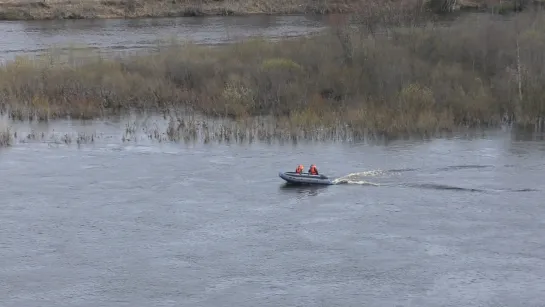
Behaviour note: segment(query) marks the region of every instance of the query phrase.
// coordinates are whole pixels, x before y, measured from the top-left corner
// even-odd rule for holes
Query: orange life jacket
[[[318,173],[317,168],[316,170],[316,166],[312,165],[314,166],[311,166],[310,171],[309,169],[310,174],[315,175],[319,174]]]

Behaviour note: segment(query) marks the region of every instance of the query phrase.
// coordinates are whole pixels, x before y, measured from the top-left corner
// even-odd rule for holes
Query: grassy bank
[[[257,40],[217,47],[190,45],[163,46],[157,53],[129,56],[115,60],[96,58],[69,65],[43,60],[18,59],[0,67],[0,106],[17,120],[35,117],[42,120],[70,116],[77,118],[94,118],[109,114],[118,114],[133,110],[171,110],[190,109],[210,116],[243,119],[258,115],[275,117],[277,126],[296,130],[345,125],[356,131],[371,131],[392,135],[403,133],[432,133],[454,129],[458,127],[493,126],[506,122],[539,127],[545,117],[545,19],[542,14],[522,13],[509,20],[484,15],[460,20],[449,27],[429,25],[422,28],[392,28],[385,34],[372,34],[366,30],[336,29],[319,36],[276,42]]]
[[[0,19],[12,20],[49,19],[115,18],[167,17],[219,15],[275,14],[340,13],[353,12],[362,1],[350,0],[329,0],[325,1],[303,0],[246,0],[242,1],[234,0],[21,0],[0,0]]]
[[[172,17],[186,16],[227,15],[268,14],[318,14],[341,13],[357,13],[377,7],[384,9],[395,7],[409,7],[415,10],[429,9],[433,11],[445,11],[471,9],[495,11],[496,12],[507,11],[520,8],[522,4],[539,3],[544,0],[523,0],[507,1],[485,0],[460,0],[456,1],[446,0],[393,0],[389,1],[367,0],[277,0],[273,1],[269,0],[0,0],[0,20],[34,20],[57,19],[110,18]]]

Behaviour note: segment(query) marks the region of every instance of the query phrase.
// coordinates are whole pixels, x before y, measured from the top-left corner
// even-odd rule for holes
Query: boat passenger
[[[304,170],[304,166],[300,164],[301,165],[298,165],[295,172],[299,174],[303,174],[302,173]]]
[[[312,164],[309,169],[308,173],[312,175],[318,175],[318,171],[316,165]]]

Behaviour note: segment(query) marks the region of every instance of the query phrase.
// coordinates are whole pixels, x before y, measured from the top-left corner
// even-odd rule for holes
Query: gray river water
[[[545,295],[545,243],[542,236],[545,225],[544,190],[545,142],[529,138],[517,138],[506,132],[494,132],[478,138],[457,138],[426,141],[398,141],[380,145],[347,143],[269,144],[192,144],[158,143],[141,138],[136,142],[121,142],[122,122],[72,127],[61,122],[42,128],[52,132],[96,131],[100,136],[93,144],[69,145],[25,140],[23,130],[12,148],[0,149],[0,307],[68,306],[464,306],[542,306]],[[341,179],[336,186],[286,188],[277,172],[292,169],[298,164],[316,163],[322,173]]]
[[[63,48],[73,47],[95,49],[101,52],[128,52],[148,48],[156,47],[159,42],[169,41],[172,37],[182,41],[191,41],[203,44],[218,44],[241,40],[257,36],[262,36],[272,39],[297,36],[313,33],[324,29],[329,23],[330,17],[286,16],[249,16],[247,17],[197,17],[144,19],[128,20],[80,20],[34,21],[22,22],[18,21],[0,22],[0,32],[2,36],[0,43],[0,60],[4,61],[12,59],[18,55],[33,55],[46,51],[52,47]]]
[[[399,141],[381,145],[341,143],[301,144],[190,144],[158,143],[142,138],[135,142],[121,142],[123,123],[71,124],[60,122],[39,128],[58,133],[79,131],[96,132],[101,136],[93,143],[80,146],[25,140],[25,126],[15,127],[19,135],[13,147],[0,149],[0,307],[69,306],[343,306],[545,306],[545,244],[541,235],[545,225],[544,191],[545,141],[516,137],[506,132],[495,132],[479,138],[457,138],[428,141]],[[272,38],[305,34],[322,29],[324,21],[302,17],[239,17],[136,20],[20,22],[0,22],[0,58],[6,60],[16,55],[39,53],[54,45],[77,44],[108,51],[136,50],[155,46],[156,40],[173,36],[203,43],[221,43],[261,34]],[[320,188],[284,186],[277,172],[294,169],[298,163],[316,163],[321,172],[338,179],[339,184]]]

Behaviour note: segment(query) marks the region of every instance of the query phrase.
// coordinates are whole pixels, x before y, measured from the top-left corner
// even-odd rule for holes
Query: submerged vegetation
[[[182,114],[201,114],[217,118],[229,118],[242,125],[229,127],[229,135],[243,134],[249,139],[248,127],[263,138],[281,135],[289,138],[295,134],[305,136],[320,130],[322,137],[349,133],[356,135],[371,133],[391,136],[416,133],[429,135],[462,127],[493,127],[506,123],[543,128],[545,113],[545,16],[539,13],[525,12],[508,19],[487,15],[464,17],[447,25],[428,23],[423,26],[391,26],[384,29],[361,25],[357,27],[339,27],[315,36],[275,42],[255,40],[216,47],[181,44],[161,46],[157,52],[120,57],[116,59],[95,57],[59,62],[51,54],[41,59],[19,58],[0,67],[0,107],[13,119],[25,120],[33,118],[44,120],[66,117],[89,119],[135,111],[158,111],[171,120],[164,133],[171,139],[191,134],[194,129],[206,134],[204,123],[189,125]],[[263,122],[254,122],[255,117],[269,117],[266,130]]]
[[[5,129],[0,129],[0,147],[4,147],[12,145],[13,137],[10,129],[8,128],[3,128]]]

